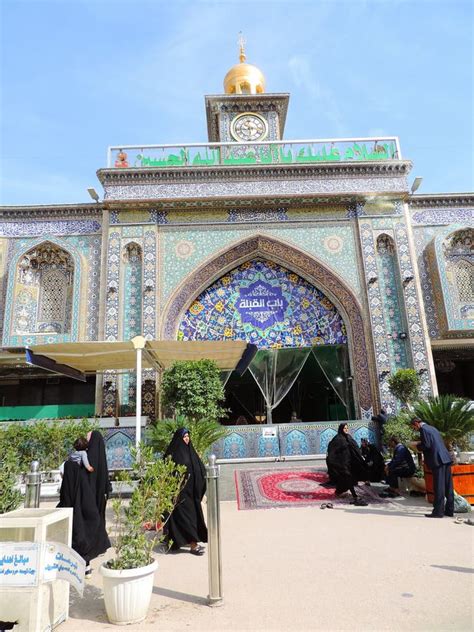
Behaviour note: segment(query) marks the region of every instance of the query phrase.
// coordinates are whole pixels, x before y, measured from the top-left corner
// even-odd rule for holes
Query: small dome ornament
[[[244,47],[245,40],[240,32],[238,41],[240,50],[239,57],[239,63],[233,66],[226,74],[224,80],[224,89],[226,94],[234,94],[238,95],[251,94],[261,94],[265,92],[265,78],[262,72],[256,66],[246,63],[246,56]]]

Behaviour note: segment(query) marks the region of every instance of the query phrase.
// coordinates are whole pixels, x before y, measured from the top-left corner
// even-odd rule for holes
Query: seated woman
[[[336,495],[338,496],[349,490],[353,498],[352,504],[359,506],[366,506],[368,503],[357,495],[354,488],[358,481],[367,479],[367,468],[364,459],[356,442],[349,433],[349,429],[347,423],[340,423],[338,430],[338,434],[330,441],[326,460],[331,481],[336,485]]]
[[[361,451],[367,466],[368,477],[366,481],[375,482],[379,482],[384,478],[385,466],[385,462],[383,456],[374,444],[369,443],[368,438],[361,438]]]

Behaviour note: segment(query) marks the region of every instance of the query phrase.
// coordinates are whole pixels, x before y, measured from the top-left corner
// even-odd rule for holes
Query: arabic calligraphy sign
[[[241,317],[242,323],[249,323],[260,328],[265,328],[274,323],[282,322],[285,317],[285,311],[288,305],[288,301],[284,296],[280,286],[272,286],[264,281],[260,280],[246,287],[239,287],[239,297],[236,303],[237,309]]]
[[[306,164],[326,162],[341,162],[394,160],[400,159],[397,139],[392,137],[378,140],[366,139],[346,141],[314,141],[279,143],[221,144],[212,144],[181,146],[127,147],[126,151],[120,148],[112,147],[109,151],[109,167],[124,168],[138,168],[149,167],[162,168],[173,167],[232,166],[262,164]]]
[[[36,543],[32,542],[1,542],[0,547],[0,586],[37,586],[39,581],[49,582],[58,579],[67,580],[77,591],[82,597],[84,588],[85,562],[76,552],[66,545],[55,542]]]
[[[7,586],[37,586],[39,578],[38,565],[39,567],[39,544],[30,542],[7,542],[0,545],[0,587]]]

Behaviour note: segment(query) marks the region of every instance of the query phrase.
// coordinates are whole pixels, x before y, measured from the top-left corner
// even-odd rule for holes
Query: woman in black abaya
[[[347,423],[341,423],[338,429],[338,433],[330,442],[328,446],[327,462],[328,472],[331,480],[336,486],[336,495],[340,495],[346,491],[350,491],[353,498],[353,504],[359,506],[366,506],[367,502],[356,495],[354,487],[359,480],[367,480],[367,470],[365,462],[358,445],[349,433],[349,429]]]
[[[90,473],[89,480],[93,490],[96,499],[96,503],[105,529],[105,515],[106,503],[111,491],[111,487],[106,456],[105,443],[102,435],[99,431],[95,430],[88,434],[88,448],[87,452],[90,465],[95,469]]]
[[[86,576],[91,574],[90,561],[105,552],[111,545],[105,528],[105,507],[110,489],[110,485],[103,437],[99,431],[92,431],[88,436],[88,459],[95,472],[89,472],[78,464],[68,460],[64,465],[64,472],[60,492],[60,501],[57,507],[73,507],[72,547],[86,562]]]
[[[205,468],[194,448],[190,439],[189,431],[185,428],[180,428],[175,433],[163,457],[170,457],[178,465],[186,465],[186,481],[179,495],[177,503],[166,523],[165,532],[168,539],[172,544],[171,548],[175,550],[189,544],[191,553],[195,555],[203,555],[205,549],[197,543],[202,542],[207,542],[207,528],[204,519],[201,502],[206,490],[206,477]]]

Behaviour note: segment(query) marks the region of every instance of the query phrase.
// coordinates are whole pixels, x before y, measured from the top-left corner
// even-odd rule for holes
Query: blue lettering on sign
[[[264,329],[273,324],[284,321],[285,317],[285,312],[288,306],[288,301],[284,296],[280,286],[273,286],[260,279],[247,287],[239,287],[239,297],[236,302],[236,307],[241,317],[242,323],[250,323],[254,326]]]

